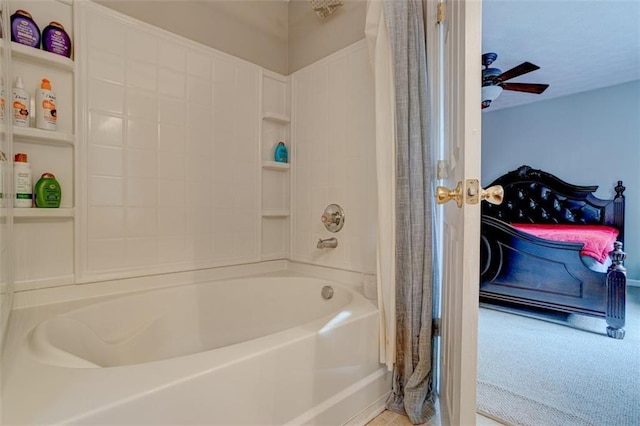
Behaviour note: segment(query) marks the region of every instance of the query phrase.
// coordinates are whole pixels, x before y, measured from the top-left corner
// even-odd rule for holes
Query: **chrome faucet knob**
[[[320,219],[323,224],[328,231],[333,232],[337,232],[341,230],[344,225],[345,216],[343,209],[339,205],[335,204],[330,204],[325,210]]]

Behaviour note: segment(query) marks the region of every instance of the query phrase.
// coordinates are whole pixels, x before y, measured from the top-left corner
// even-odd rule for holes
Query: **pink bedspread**
[[[601,263],[605,262],[608,256],[609,252],[613,250],[613,245],[619,233],[617,229],[608,226],[592,225],[566,225],[544,224],[512,224],[513,227],[517,229],[540,238],[556,241],[579,243],[585,244],[580,254],[589,256],[597,260]]]

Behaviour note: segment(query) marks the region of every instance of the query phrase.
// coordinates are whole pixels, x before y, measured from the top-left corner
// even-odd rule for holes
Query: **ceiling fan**
[[[492,52],[482,54],[482,65],[485,67],[482,71],[482,109],[489,107],[493,101],[501,94],[503,90],[507,90],[538,94],[543,93],[549,85],[547,84],[521,83],[507,83],[506,81],[519,76],[539,69],[540,67],[529,62],[525,62],[505,72],[497,68],[488,68],[497,59],[497,54]]]

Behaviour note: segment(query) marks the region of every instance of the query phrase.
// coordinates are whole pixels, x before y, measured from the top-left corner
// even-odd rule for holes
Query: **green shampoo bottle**
[[[60,186],[53,173],[44,173],[40,179],[39,179],[34,188],[35,204],[37,208],[56,208],[60,207],[62,191]]]

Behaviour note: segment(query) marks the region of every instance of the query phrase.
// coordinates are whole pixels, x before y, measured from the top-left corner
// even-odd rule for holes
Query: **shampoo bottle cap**
[[[45,78],[43,78],[41,84],[41,89],[50,90],[52,90],[51,85],[49,80]]]
[[[16,77],[15,87],[20,89],[24,89],[24,85],[21,77],[19,76]]]
[[[28,162],[27,158],[27,154],[21,153],[17,153],[14,158],[15,162],[21,162],[26,163]]]

